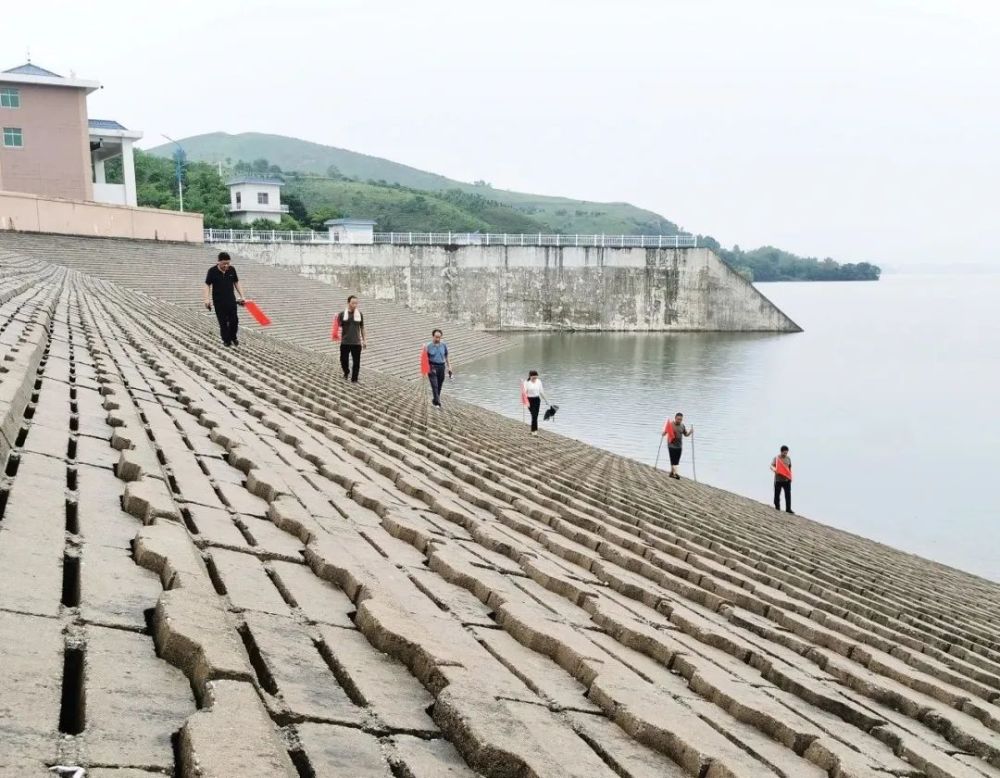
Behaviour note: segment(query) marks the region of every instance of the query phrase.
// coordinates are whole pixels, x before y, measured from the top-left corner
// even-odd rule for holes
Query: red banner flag
[[[521,382],[520,389],[521,387],[521,404],[526,407],[529,405],[526,389],[524,382]]]
[[[421,351],[420,366],[421,372],[424,376],[428,376],[430,373],[430,363],[426,345]]]
[[[339,312],[333,321],[331,335],[331,341],[340,341],[341,337],[341,316]]]
[[[668,419],[665,423],[663,430],[663,434],[667,437],[668,444],[672,444],[677,438],[677,433],[672,421]]]
[[[250,300],[246,300],[244,306],[248,313],[262,326],[267,326],[271,324],[271,320],[267,316],[257,305],[256,303]]]
[[[775,470],[776,474],[788,479],[790,482],[792,479],[792,471],[784,462],[781,457],[775,457]]]

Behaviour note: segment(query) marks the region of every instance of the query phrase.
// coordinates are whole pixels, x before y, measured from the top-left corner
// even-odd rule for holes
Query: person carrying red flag
[[[688,428],[683,424],[683,413],[677,412],[673,420],[667,420],[664,426],[663,435],[667,440],[668,450],[671,466],[669,477],[680,480],[680,476],[677,469],[681,459],[683,443],[683,438],[693,436],[694,427]]]
[[[787,445],[781,445],[779,454],[772,461],[770,468],[774,475],[774,506],[776,510],[780,510],[780,497],[783,490],[785,498],[786,512],[792,514],[791,501],[792,461],[788,455],[789,449]]]
[[[432,391],[432,405],[437,408],[442,408],[441,395],[444,385],[446,372],[449,378],[454,377],[450,365],[448,345],[442,341],[443,335],[441,329],[433,329],[432,334],[432,341],[425,346],[422,357],[422,371],[425,367]]]
[[[210,311],[214,309],[219,323],[221,339],[226,347],[239,346],[238,334],[238,319],[237,306],[245,303],[245,297],[236,270],[231,264],[231,257],[226,251],[218,253],[217,264],[209,269],[206,276],[203,297],[203,303],[206,309]],[[238,300],[235,294],[239,294]]]

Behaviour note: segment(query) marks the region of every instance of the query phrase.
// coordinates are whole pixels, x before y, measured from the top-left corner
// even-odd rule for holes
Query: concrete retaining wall
[[[31,194],[0,191],[0,230],[52,233],[104,237],[113,237],[202,243],[204,234],[202,214],[197,213],[184,213],[148,208],[139,208],[46,197]]]
[[[370,298],[396,301],[422,312],[433,312],[484,330],[568,330],[681,331],[799,331],[797,325],[708,248],[685,249],[477,246],[416,246],[272,243],[244,243],[217,246],[265,263],[297,268],[302,273]]]

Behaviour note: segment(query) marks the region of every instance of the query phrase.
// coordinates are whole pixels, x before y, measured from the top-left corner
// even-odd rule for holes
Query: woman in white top
[[[544,393],[542,382],[537,370],[530,370],[524,386],[531,418],[531,435],[537,436],[539,411],[542,399],[549,403]]]

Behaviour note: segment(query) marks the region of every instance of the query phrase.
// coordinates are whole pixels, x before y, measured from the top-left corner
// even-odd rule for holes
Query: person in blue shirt
[[[433,395],[432,403],[434,407],[441,408],[441,392],[443,388],[446,372],[450,379],[453,375],[450,365],[448,347],[442,340],[443,334],[440,329],[434,329],[432,333],[432,340],[426,347],[430,370],[428,375]]]

